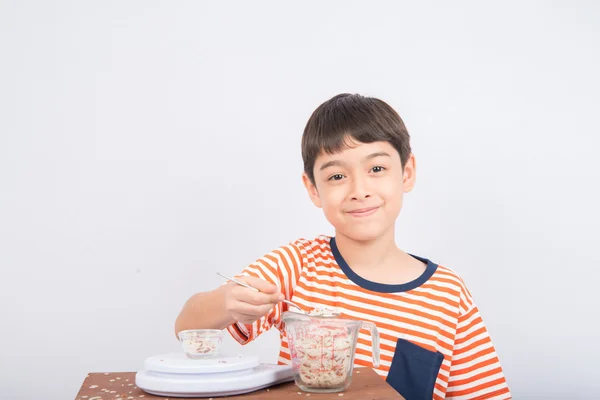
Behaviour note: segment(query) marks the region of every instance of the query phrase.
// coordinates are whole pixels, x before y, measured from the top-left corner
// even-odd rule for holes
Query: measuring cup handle
[[[378,330],[375,324],[368,322],[362,322],[362,328],[369,329],[371,334],[372,342],[372,357],[373,367],[379,367],[380,363],[380,339]]]

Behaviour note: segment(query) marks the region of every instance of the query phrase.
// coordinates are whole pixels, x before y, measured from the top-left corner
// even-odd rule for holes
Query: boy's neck
[[[426,265],[398,248],[395,242],[395,234],[393,226],[389,232],[374,240],[368,241],[356,241],[336,231],[336,243],[339,251],[350,268],[361,277],[370,281],[387,284],[403,284],[415,280],[425,272]]]
[[[345,261],[358,273],[360,270],[367,269],[371,270],[378,266],[386,265],[389,260],[395,258],[404,253],[396,246],[394,226],[387,232],[378,238],[368,241],[357,241],[336,231],[336,244]]]

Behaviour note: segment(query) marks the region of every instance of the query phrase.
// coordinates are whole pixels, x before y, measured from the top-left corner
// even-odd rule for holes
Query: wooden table
[[[220,399],[233,399],[260,400],[292,398],[300,399],[308,397],[312,399],[371,400],[403,400],[404,398],[400,395],[378,375],[371,368],[356,368],[353,373],[351,386],[345,391],[340,393],[324,394],[319,394],[303,392],[292,382],[285,383],[242,395],[224,397]],[[176,400],[179,398],[168,398],[148,394],[135,386],[135,372],[124,372],[118,373],[113,372],[109,373],[90,373],[84,381],[75,400],[163,400],[167,399]],[[192,398],[198,400],[207,400],[207,398]]]

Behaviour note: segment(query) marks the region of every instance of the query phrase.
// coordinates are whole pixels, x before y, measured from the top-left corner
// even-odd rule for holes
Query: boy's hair
[[[385,102],[376,98],[367,97],[357,94],[349,94],[345,93],[337,95],[320,105],[309,118],[302,137],[302,155],[304,166],[304,170],[313,184],[315,183],[313,170],[316,159],[321,152],[332,154],[339,151],[348,146],[348,139],[351,138],[361,143],[370,143],[378,141],[385,141],[391,144],[399,153],[403,169],[411,153],[409,134],[402,120],[396,111]]]

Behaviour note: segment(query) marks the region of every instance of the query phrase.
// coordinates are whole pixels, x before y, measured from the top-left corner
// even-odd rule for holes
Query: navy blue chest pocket
[[[432,352],[413,343],[403,339],[398,339],[395,352],[386,381],[407,400],[431,400],[433,397],[434,386],[443,360],[443,355],[438,352]]]

